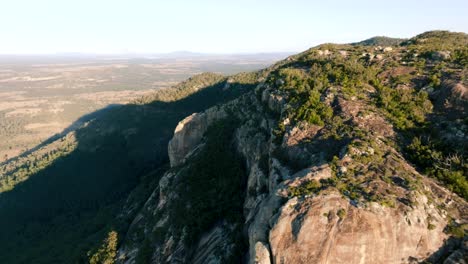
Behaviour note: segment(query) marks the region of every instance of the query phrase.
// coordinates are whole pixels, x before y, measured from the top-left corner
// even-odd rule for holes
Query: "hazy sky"
[[[326,0],[322,1],[304,0],[237,0],[233,1],[221,0],[164,0],[0,0],[0,54],[80,52],[93,53],[152,52],[188,51],[222,53],[245,52],[299,51],[324,42],[348,42],[357,41],[376,35],[385,35],[397,37],[409,37],[428,30],[439,29],[468,32],[468,0],[403,0],[380,1],[370,0]]]

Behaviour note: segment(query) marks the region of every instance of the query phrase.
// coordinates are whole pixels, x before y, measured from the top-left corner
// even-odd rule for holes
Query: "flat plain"
[[[204,72],[214,72],[228,75],[240,72],[257,70],[266,67],[275,61],[284,58],[287,54],[224,55],[210,55],[183,53],[152,56],[99,56],[101,57],[74,55],[52,56],[0,56],[0,162],[10,159],[30,149],[56,134],[79,124],[80,118],[97,110],[127,103],[135,99],[153,92],[158,89],[168,88],[189,77]]]

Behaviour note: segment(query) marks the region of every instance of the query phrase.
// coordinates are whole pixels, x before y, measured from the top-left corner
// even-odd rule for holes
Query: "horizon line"
[[[181,51],[159,52],[111,52],[107,53],[103,52],[72,52],[74,51],[66,52],[57,52],[35,53],[1,53],[0,51],[0,56],[126,56],[131,55],[142,56],[153,56],[176,55],[181,54],[206,56],[207,55],[213,56],[222,55],[248,55],[271,54],[294,54],[303,51],[269,51],[261,52],[263,51],[254,52],[256,51],[248,52],[203,52],[191,51],[179,50]]]

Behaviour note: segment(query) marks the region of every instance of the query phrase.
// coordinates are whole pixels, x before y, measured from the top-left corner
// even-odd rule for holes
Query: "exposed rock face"
[[[402,214],[398,209],[386,208],[376,203],[370,204],[368,208],[361,208],[351,205],[347,199],[343,199],[340,194],[332,193],[306,199],[304,201],[290,200],[282,207],[281,214],[270,232],[270,242],[274,263],[402,263],[409,262],[413,259],[423,259],[439,248],[446,236],[442,231],[444,226],[441,215],[436,215],[439,224],[432,230],[428,230],[426,218],[428,213],[422,208],[415,209],[406,215]],[[338,210],[343,210],[343,216],[337,216]]]
[[[222,263],[219,257],[219,252],[221,248],[228,251],[232,249],[231,245],[227,244],[228,239],[227,237],[229,234],[225,230],[230,228],[223,225],[224,224],[219,224],[210,230],[200,238],[198,244],[195,248],[193,257],[191,263],[198,264],[206,264],[204,263],[213,264]],[[225,254],[227,252],[222,252]]]
[[[415,169],[395,143],[399,133],[386,115],[373,102],[377,88],[365,83],[360,96],[339,92],[345,88],[337,86],[323,87],[320,101],[332,109],[334,120],[327,125],[299,120],[286,112],[295,102],[288,101],[288,93],[277,88],[286,86],[286,79],[278,78],[270,82],[260,83],[255,90],[231,102],[188,117],[180,122],[168,147],[172,170],[161,179],[158,190],[147,204],[145,210],[153,215],[164,215],[171,210],[171,202],[179,196],[172,188],[180,178],[180,172],[190,167],[187,157],[195,157],[203,146],[205,132],[213,122],[227,117],[239,120],[232,143],[244,162],[247,178],[243,209],[243,221],[244,239],[248,246],[239,262],[256,263],[418,263],[426,260],[450,263],[466,263],[466,240],[447,252],[440,250],[453,237],[445,231],[452,220],[461,226],[468,223],[468,207],[465,201]],[[172,223],[163,217],[158,222],[147,225],[145,231],[149,233],[166,224],[168,230],[153,247],[152,261],[156,263],[221,263],[235,247],[227,235],[233,227],[221,222],[205,230],[194,245],[184,245],[178,237],[172,235]],[[446,84],[450,88],[439,92],[444,98],[435,101],[435,111],[452,108],[456,116],[466,110],[466,87],[462,84]],[[124,246],[128,256],[125,263],[134,263],[134,252],[139,250]],[[394,85],[395,91],[413,89],[408,85]],[[332,52],[318,50],[319,57],[333,56]],[[414,70],[403,67],[395,69],[406,74]],[[399,50],[378,49],[395,55]],[[374,54],[366,53],[368,63],[374,58]],[[143,223],[143,215],[134,224]],[[391,79],[382,72],[381,79]]]
[[[445,60],[450,59],[451,56],[450,51],[436,51],[431,54],[432,59],[435,60]]]
[[[442,84],[444,89],[439,89],[431,95],[435,98],[434,104],[435,108],[441,111],[449,111],[450,117],[453,118],[458,118],[467,115],[468,103],[468,88],[462,83],[458,83],[448,82]]]
[[[385,47],[384,49],[383,47],[383,52],[389,52],[393,50],[393,48],[391,47]]]
[[[200,142],[208,127],[215,121],[226,117],[226,113],[223,111],[219,111],[215,108],[214,108],[202,113],[195,113],[187,117],[178,124],[175,130],[174,135],[168,146],[168,152],[170,163],[172,167],[180,165],[184,162],[185,158]]]
[[[277,113],[281,113],[285,104],[285,101],[283,97],[279,95],[272,93],[272,90],[268,89],[265,89],[262,93],[262,101],[266,103],[268,107],[268,109],[272,111]]]
[[[452,253],[450,255],[444,262],[444,264],[464,264],[468,263],[468,238],[464,237],[466,238],[461,242],[460,248],[456,250]]]
[[[255,249],[256,255],[254,261],[255,263],[262,264],[270,264],[271,262],[271,258],[269,249],[268,245],[265,244],[261,242],[257,242],[255,245]]]
[[[295,173],[281,163],[272,153],[279,148],[272,141],[270,134],[275,122],[265,111],[280,111],[285,104],[279,95],[271,96],[267,87],[260,86],[263,90],[260,102],[252,93],[221,107],[217,107],[190,116],[180,122],[169,145],[169,154],[171,158],[171,166],[184,166],[184,159],[202,145],[203,136],[210,124],[233,113],[233,107],[242,111],[234,112],[235,117],[244,120],[234,135],[237,151],[244,157],[248,176],[244,210],[246,237],[249,246],[248,263],[412,263],[423,260],[441,247],[448,236],[443,231],[447,221],[446,211],[435,208],[423,194],[401,194],[415,201],[411,207],[399,202],[395,207],[388,207],[374,202],[365,204],[352,201],[332,189],[317,196],[291,197],[289,189],[313,181],[325,180],[332,177],[332,171],[328,165],[321,165],[319,160],[309,161],[318,165],[303,169]],[[228,226],[221,224],[206,231],[193,248],[188,248],[172,237],[166,237],[163,244],[154,247],[154,251],[158,253],[152,258],[155,263],[187,261],[187,256],[191,256],[190,263],[222,263],[223,255],[219,252],[228,252],[233,245],[225,242]],[[364,129],[368,129],[378,137],[393,137],[393,131],[380,116],[371,113],[369,117],[358,115],[363,106],[358,103],[337,98],[337,108],[353,119]],[[291,157],[300,156],[304,148],[298,148],[303,142],[315,138],[319,128],[307,125],[292,126],[285,135],[281,147]],[[178,174],[168,173],[161,180],[158,190],[147,203],[146,210],[157,214],[167,209],[174,194],[171,187]],[[375,150],[348,148],[340,154],[349,164],[355,155],[373,155]],[[121,263],[134,263],[137,250],[124,245],[119,253],[127,258]],[[435,185],[440,199],[452,199],[449,192],[429,181],[427,189]],[[461,215],[466,214],[466,205],[455,199],[452,204],[462,207]],[[458,259],[464,251],[460,250],[452,254],[451,259]],[[166,224],[164,219],[156,223],[150,230]],[[133,226],[145,221],[142,215],[134,221]],[[339,171],[346,174],[346,166],[341,166]],[[417,173],[409,166],[406,170]]]

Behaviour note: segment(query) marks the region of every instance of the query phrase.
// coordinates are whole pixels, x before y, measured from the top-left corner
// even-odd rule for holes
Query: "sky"
[[[161,53],[177,51],[187,51],[209,53],[239,53],[284,52],[300,51],[325,42],[343,43],[359,41],[377,35],[408,38],[428,30],[441,29],[468,33],[468,0],[403,0],[382,1],[368,0],[327,0],[323,1],[305,0],[190,0],[0,0],[0,54],[49,54],[75,52],[82,53],[114,54],[119,53]]]

